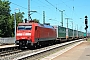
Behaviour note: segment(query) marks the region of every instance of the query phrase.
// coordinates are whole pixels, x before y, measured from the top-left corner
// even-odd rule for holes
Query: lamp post
[[[16,39],[16,11],[14,14],[14,18],[15,30],[15,41]],[[14,10],[19,10],[20,13],[20,10],[21,9],[17,8]]]

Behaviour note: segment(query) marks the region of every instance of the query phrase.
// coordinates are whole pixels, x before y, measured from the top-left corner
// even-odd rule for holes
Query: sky
[[[84,23],[85,19],[85,16],[88,16],[88,27],[89,25],[88,30],[89,33],[90,31],[90,0],[30,0],[30,11],[38,11],[35,13],[36,12],[32,13],[31,14],[31,18],[34,19],[36,18],[37,19],[41,22],[39,23],[43,23],[43,11],[45,11],[45,21],[46,23],[50,23],[52,25],[57,25],[61,26],[61,12],[59,11],[63,11],[63,24],[64,27],[67,27],[67,20],[64,18],[69,18],[68,21],[68,27],[71,28],[72,28],[72,20],[73,22],[73,29],[77,29],[78,26],[78,30],[81,31],[85,32],[85,28],[84,30],[85,26],[85,21]],[[18,12],[19,12],[19,11],[14,9],[18,8],[20,9],[20,13],[21,12],[24,12],[25,14],[24,13],[24,18],[27,18],[28,20],[28,0],[8,0],[11,2],[10,7],[11,7],[10,10],[11,8],[11,13]],[[62,10],[66,10],[64,11]]]

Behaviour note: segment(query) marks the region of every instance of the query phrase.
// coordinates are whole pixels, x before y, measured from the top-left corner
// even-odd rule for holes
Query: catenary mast
[[[30,0],[28,0],[28,20],[30,20]]]

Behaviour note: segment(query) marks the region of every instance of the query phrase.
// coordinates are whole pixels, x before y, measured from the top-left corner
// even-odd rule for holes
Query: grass
[[[90,38],[89,37],[87,41],[90,42]]]

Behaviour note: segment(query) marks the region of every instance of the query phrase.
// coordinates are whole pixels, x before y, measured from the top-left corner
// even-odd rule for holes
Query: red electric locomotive
[[[45,43],[47,41],[51,41],[56,39],[57,38],[56,31],[52,26],[48,25],[41,24],[33,22],[29,22],[31,23],[19,23],[17,29],[16,35],[16,39],[15,43],[21,47],[29,47],[29,49],[31,45],[32,46],[39,44],[40,42],[44,42]]]

